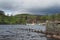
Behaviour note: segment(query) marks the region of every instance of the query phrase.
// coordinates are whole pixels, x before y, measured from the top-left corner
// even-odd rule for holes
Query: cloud
[[[37,15],[38,14],[44,15],[47,14],[51,14],[60,13],[60,6],[54,6],[52,7],[47,8],[39,9],[41,8],[36,9],[36,8],[29,10],[31,12]]]
[[[7,13],[11,14],[13,12],[14,15],[20,13],[25,13],[23,12],[28,13],[35,14],[39,14],[52,13],[50,14],[55,13],[59,13],[60,9],[60,0],[0,0],[0,10],[3,10]]]

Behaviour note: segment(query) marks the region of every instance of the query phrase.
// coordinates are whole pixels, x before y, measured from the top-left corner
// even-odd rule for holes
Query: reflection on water
[[[46,30],[45,26],[41,26],[37,25],[33,26],[19,25],[0,25],[0,40],[56,40],[58,39],[46,38],[44,34],[32,32],[33,31],[26,30],[30,28],[31,29],[41,30],[45,31]]]

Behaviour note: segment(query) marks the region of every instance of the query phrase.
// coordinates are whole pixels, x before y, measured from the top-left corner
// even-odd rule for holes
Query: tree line
[[[17,14],[17,15],[14,15],[15,16],[11,15],[11,16],[7,16],[7,15],[5,15],[4,11],[0,11],[0,24],[26,24],[28,20],[29,22],[33,20],[36,20],[36,23],[38,23],[38,22],[41,23],[41,22],[46,22],[46,20],[50,20],[51,21],[57,20],[60,21],[60,13],[57,14],[53,14],[53,15],[31,15],[31,14]],[[30,20],[30,21],[29,20]]]

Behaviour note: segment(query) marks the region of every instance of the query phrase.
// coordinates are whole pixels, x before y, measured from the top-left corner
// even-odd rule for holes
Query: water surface
[[[59,39],[54,39],[45,37],[45,34],[38,33],[27,30],[25,29],[32,29],[45,31],[46,29],[46,27],[45,26],[35,25],[0,25],[0,40],[57,40]]]

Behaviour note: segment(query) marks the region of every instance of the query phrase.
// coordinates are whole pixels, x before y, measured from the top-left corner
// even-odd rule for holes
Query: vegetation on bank
[[[0,24],[26,24],[28,21],[30,24],[31,21],[35,21],[35,23],[47,22],[45,21],[47,20],[51,20],[52,21],[56,20],[60,21],[60,14],[47,15],[37,15],[25,14],[19,14],[12,16],[13,15],[9,16],[5,15],[4,11],[0,11]]]

